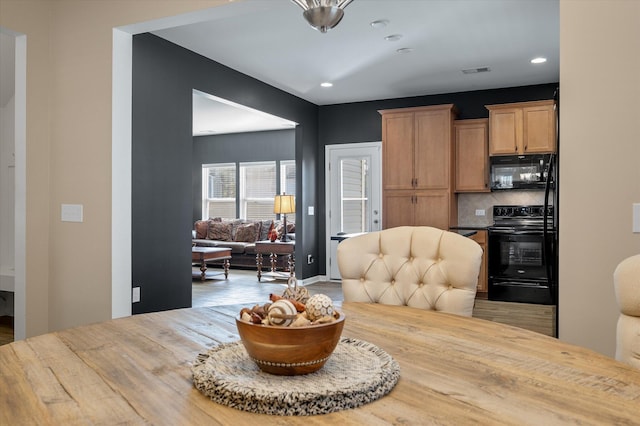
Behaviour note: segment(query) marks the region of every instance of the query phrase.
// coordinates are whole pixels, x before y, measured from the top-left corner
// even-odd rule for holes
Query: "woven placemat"
[[[263,414],[284,415],[319,415],[357,407],[376,400],[390,392],[396,384],[400,375],[400,368],[396,361],[382,349],[368,342],[350,338],[341,338],[333,353],[322,369],[310,374],[298,376],[279,376],[262,372],[249,357],[241,341],[219,345],[205,353],[199,354],[192,367],[193,381],[195,387],[216,402],[240,410]]]

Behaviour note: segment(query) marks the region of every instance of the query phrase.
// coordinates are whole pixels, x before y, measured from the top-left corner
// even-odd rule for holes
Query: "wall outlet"
[[[476,209],[475,212],[475,216],[485,216],[485,210],[483,209]]]
[[[309,254],[308,256],[307,254],[307,264],[312,264],[314,261],[313,255]]]
[[[140,302],[140,287],[133,287],[132,292],[132,303]]]

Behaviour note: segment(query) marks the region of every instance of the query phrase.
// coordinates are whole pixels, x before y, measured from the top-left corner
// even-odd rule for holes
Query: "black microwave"
[[[549,172],[554,156],[551,154],[533,154],[529,155],[501,156],[494,156],[490,157],[490,179],[492,191],[507,190],[544,190],[550,176]],[[554,183],[552,178],[550,184]]]

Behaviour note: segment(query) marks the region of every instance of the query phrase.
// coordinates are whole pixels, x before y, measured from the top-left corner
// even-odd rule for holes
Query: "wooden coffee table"
[[[223,247],[204,247],[194,246],[192,249],[192,263],[199,263],[201,272],[200,277],[200,281],[205,281],[207,277],[207,262],[222,261],[224,271],[225,279],[229,278],[228,277],[231,255],[231,248]],[[209,274],[210,277],[213,274]]]

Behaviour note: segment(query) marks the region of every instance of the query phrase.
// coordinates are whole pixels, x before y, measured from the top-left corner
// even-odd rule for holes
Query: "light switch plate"
[[[314,214],[314,206],[308,206],[308,214],[309,216],[313,216]]]
[[[640,233],[640,203],[634,203],[632,209],[633,209],[632,232],[635,233]]]
[[[485,210],[483,209],[476,209],[475,211],[475,215],[478,216],[485,216]]]
[[[83,205],[79,204],[61,204],[61,220],[64,222],[83,222]]]

